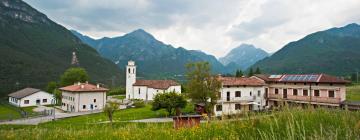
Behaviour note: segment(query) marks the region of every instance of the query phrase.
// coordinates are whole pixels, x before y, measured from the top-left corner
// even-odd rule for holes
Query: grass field
[[[346,99],[350,101],[360,101],[360,84],[353,84],[355,85],[347,86],[347,95]]]
[[[197,127],[189,129],[184,129],[176,130],[172,128],[172,123],[130,123],[121,121],[161,116],[165,115],[165,111],[151,111],[149,105],[144,108],[122,110],[115,113],[115,119],[116,121],[113,126],[107,123],[99,123],[107,120],[103,114],[96,114],[72,118],[41,124],[37,126],[24,126],[4,125],[0,126],[0,138],[5,139],[137,139],[201,139],[266,139],[285,139],[289,140],[302,139],[360,139],[360,112],[351,112],[343,110],[319,109],[293,109],[275,112],[270,116],[259,119],[245,119],[259,116],[257,115],[251,115],[242,120],[231,120],[214,121],[210,123],[204,123]]]
[[[4,120],[15,119],[21,118],[21,115],[19,111],[20,109],[16,107],[6,103],[2,102],[1,104],[0,102],[0,120]],[[33,114],[31,115],[35,115],[33,111],[32,110],[36,107],[25,107],[21,108],[21,109],[28,113]]]

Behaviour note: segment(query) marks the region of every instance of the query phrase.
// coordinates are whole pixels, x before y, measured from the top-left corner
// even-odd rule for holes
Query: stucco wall
[[[134,92],[131,96],[130,94],[130,99],[136,99],[149,100],[153,100],[153,99],[157,93],[162,93],[167,92],[174,91],[178,93],[181,93],[181,86],[171,86],[167,89],[166,90],[162,89],[159,89],[149,88],[145,86],[133,86],[133,90]]]
[[[52,101],[54,98],[52,94],[42,91],[40,91],[25,97],[21,99],[18,99],[16,103],[16,101],[12,101],[12,97],[9,97],[9,103],[16,106],[23,107],[33,106],[40,105],[48,105],[52,103]],[[29,104],[25,104],[25,100],[29,100]],[[40,103],[38,104],[35,102],[38,100],[40,100]],[[44,101],[45,98],[46,100],[46,102],[42,102]]]
[[[84,111],[99,110],[103,109],[106,103],[106,92],[73,92],[75,93],[63,91],[62,94],[63,95],[62,102],[62,109],[66,111],[75,112]],[[71,110],[71,106],[74,106],[74,110]],[[67,107],[68,105],[69,107],[69,108]],[[85,108],[82,107],[85,106]],[[68,98],[71,97],[70,99]],[[93,100],[95,99],[96,101]]]

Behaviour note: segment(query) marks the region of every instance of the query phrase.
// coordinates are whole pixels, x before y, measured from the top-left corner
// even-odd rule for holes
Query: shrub
[[[140,108],[145,107],[145,102],[141,99],[132,99],[133,103],[133,106],[135,106],[135,108]]]

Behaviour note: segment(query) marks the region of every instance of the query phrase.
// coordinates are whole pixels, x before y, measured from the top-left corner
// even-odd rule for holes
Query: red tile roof
[[[271,75],[261,74],[257,74],[259,75],[255,75],[255,77],[259,78],[265,81],[266,82],[297,82],[314,83],[349,83],[349,81],[345,80],[342,79],[337,77],[325,74],[291,74],[277,75],[281,77],[272,78]],[[296,79],[287,79],[286,77],[292,76],[293,77],[300,76],[298,77],[304,76],[308,76],[310,75],[316,77],[313,79],[302,80]]]
[[[253,77],[247,78],[249,77],[219,77],[219,79],[222,83],[223,86],[262,86],[266,85],[264,81],[258,79]]]
[[[176,82],[172,80],[136,80],[136,82],[132,85],[135,86],[146,86],[150,88],[159,89],[167,89],[171,86],[176,86],[181,85]]]
[[[101,92],[108,91],[108,89],[98,86],[100,87],[98,89],[97,85],[90,84],[86,83],[78,83],[76,84],[60,88],[59,89],[63,91],[78,92]]]

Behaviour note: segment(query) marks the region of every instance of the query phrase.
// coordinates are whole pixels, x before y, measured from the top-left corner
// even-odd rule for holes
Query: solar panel
[[[286,75],[279,81],[284,81],[299,82],[316,82],[319,76],[320,75]]]

